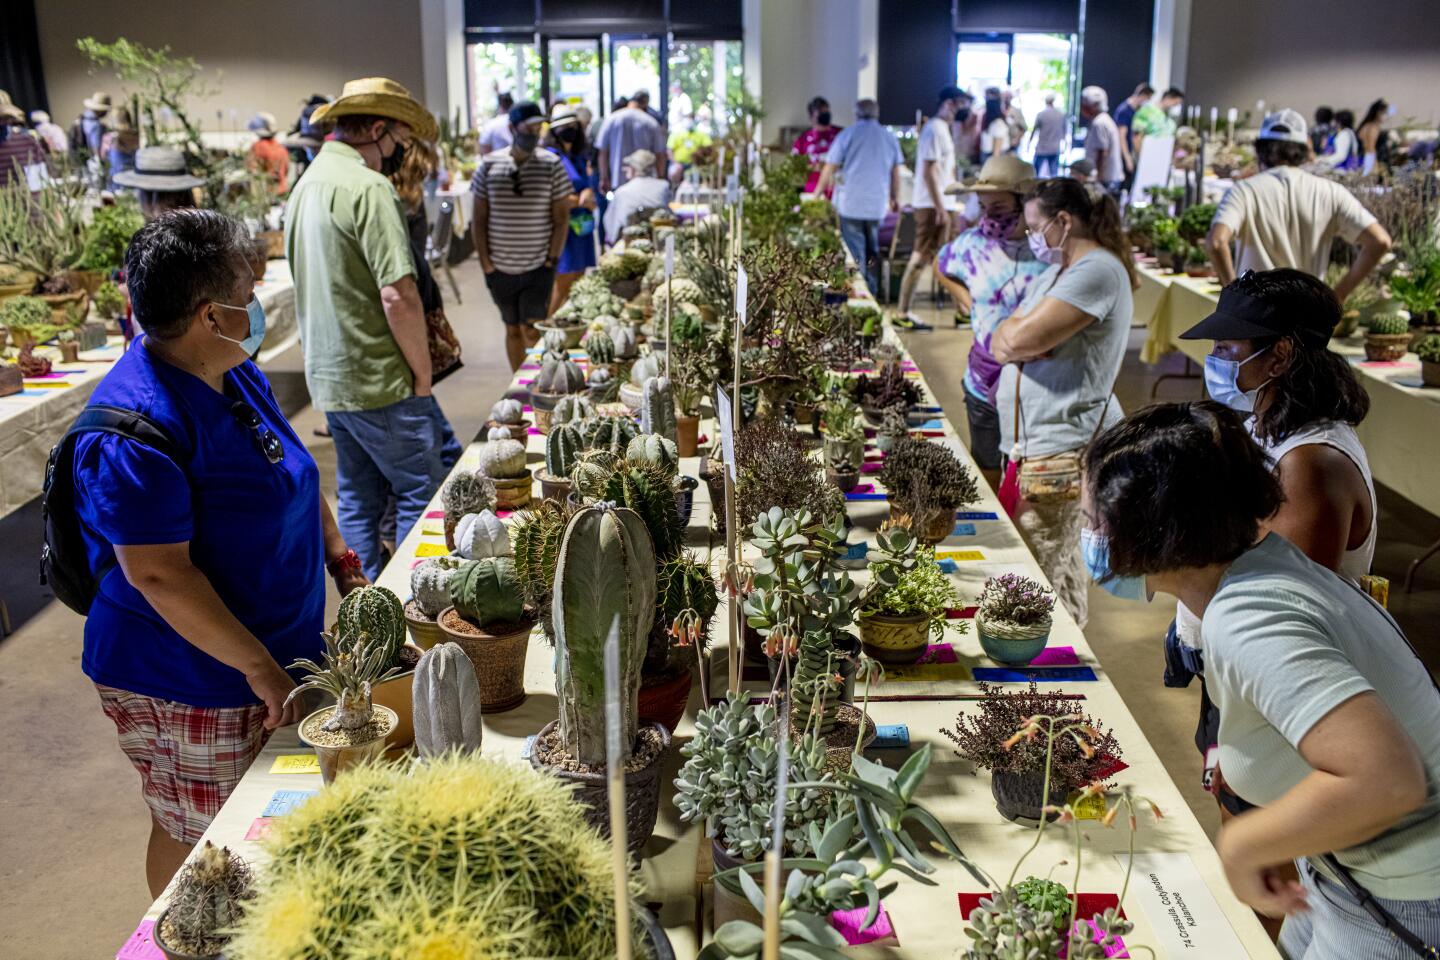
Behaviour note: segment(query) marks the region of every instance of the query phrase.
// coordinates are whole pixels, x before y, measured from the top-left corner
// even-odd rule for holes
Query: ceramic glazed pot
[[[321,769],[323,783],[328,785],[342,772],[356,765],[377,759],[383,754],[387,746],[387,737],[395,728],[398,723],[398,717],[392,709],[376,703],[373,708],[376,717],[382,720],[386,732],[367,741],[340,746],[318,743],[312,738],[316,728],[333,712],[334,706],[327,706],[309,715],[300,723],[298,733],[300,739],[314,749]]]
[[[859,474],[856,470],[842,473],[835,471],[832,467],[826,466],[826,478],[839,490],[843,493],[849,493],[859,484]]]
[[[171,946],[165,942],[162,930],[171,909],[168,905],[156,921],[152,931],[153,942],[167,960],[217,960],[224,955],[220,953],[210,954],[194,954],[182,951]]]
[[[640,723],[658,723],[673,734],[684,714],[693,682],[692,671],[686,670],[676,676],[651,684],[642,684],[639,690],[637,715]]]
[[[1012,666],[1022,666],[1030,663],[1045,649],[1052,625],[1048,618],[1045,622],[1029,625],[1016,625],[1001,621],[990,621],[977,613],[975,623],[981,646],[987,656],[999,663]]]
[[[550,430],[554,408],[564,394],[548,394],[537,391],[532,391],[530,397],[532,409],[535,415],[535,426],[540,433],[547,434]],[[516,438],[524,442],[523,436]]]
[[[688,526],[693,512],[694,500],[694,493],[700,484],[696,478],[687,476],[679,476],[676,481],[675,495],[678,515],[683,528]]]
[[[412,692],[413,694],[414,667],[408,671],[374,686],[372,690],[372,702],[378,706],[384,706],[394,712],[397,718],[396,726],[386,737],[386,752],[400,750],[410,746],[414,740]],[[417,662],[420,651],[412,648],[412,655]]]
[[[1040,770],[1021,773],[992,771],[992,791],[998,811],[1009,821],[1021,820],[1038,821],[1041,814],[1041,798],[1044,786],[1044,771]],[[1048,804],[1057,806],[1064,805],[1068,791],[1052,777]],[[1047,818],[1052,821],[1058,816],[1051,813]]]
[[[83,317],[88,311],[90,294],[83,288],[79,288],[69,293],[61,294],[45,294],[39,295],[39,299],[45,301],[51,310],[53,324],[69,326],[72,311],[77,311],[79,316]]]
[[[1403,357],[1410,345],[1410,334],[1406,332],[1397,334],[1379,334],[1367,333],[1364,342],[1364,349],[1367,360],[1374,362],[1396,361]]]
[[[859,625],[863,647],[866,654],[884,663],[911,664],[919,660],[928,650],[930,629],[930,618],[924,614],[915,614],[902,617],[895,617],[882,614],[873,614],[859,618]]]
[[[525,700],[524,671],[530,636],[535,620],[528,616],[516,624],[493,624],[494,631],[476,626],[463,619],[451,606],[442,611],[437,621],[447,639],[458,644],[473,665],[481,695],[482,709],[487,713],[505,712],[518,706]]]
[[[692,457],[697,455],[700,416],[683,416],[677,415],[676,422],[676,440],[679,457]]]

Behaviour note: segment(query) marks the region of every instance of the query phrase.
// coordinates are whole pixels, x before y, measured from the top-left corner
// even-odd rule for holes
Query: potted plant
[[[688,278],[676,276],[659,284],[652,293],[652,301],[653,316],[657,318],[665,318],[667,301],[673,300],[672,308],[672,316],[680,314],[683,310],[682,305],[693,305],[700,312],[702,323],[706,320],[705,315],[707,311],[711,314],[710,322],[713,322],[713,309],[705,301],[703,292],[696,282]]]
[[[523,439],[531,422],[525,418],[522,404],[518,399],[504,398],[494,404],[484,425],[486,431],[497,428],[506,428],[514,439]]]
[[[130,240],[145,222],[137,204],[130,196],[120,192],[112,205],[98,207],[84,230],[82,248],[70,271],[72,281],[89,292],[93,299],[100,285],[123,267],[125,251]]]
[[[412,597],[404,606],[404,615],[411,640],[422,650],[429,650],[446,639],[437,621],[440,614],[450,605],[449,584],[451,578],[464,562],[460,557],[447,556],[424,559],[412,569],[410,578]]]
[[[657,575],[656,616],[647,647],[638,696],[638,714],[640,722],[657,722],[673,733],[685,711],[693,681],[693,670],[703,659],[703,652],[708,643],[709,630],[718,606],[718,595],[708,569],[688,554],[683,553],[661,563]]]
[[[1069,793],[1105,778],[1122,751],[1112,732],[1105,730],[1091,716],[1079,714],[1074,701],[1064,698],[1062,690],[1040,692],[1033,680],[1027,690],[1010,692],[981,682],[982,699],[977,713],[959,713],[954,728],[941,730],[956,746],[956,755],[992,772],[992,789],[1000,814],[1008,819],[1040,820],[1043,805],[1063,806]],[[1044,741],[1014,734],[1036,716],[1073,717],[1080,735]]]
[[[638,415],[643,402],[643,392],[645,383],[655,377],[660,376],[663,369],[658,356],[652,352],[642,355],[632,364],[627,382],[621,385],[618,393],[620,400],[634,415]]]
[[[10,396],[23,391],[23,376],[17,364],[7,363],[0,357],[0,397]]]
[[[532,473],[526,466],[526,448],[524,442],[507,437],[488,439],[481,447],[479,454],[480,472],[492,482],[495,492],[495,505],[497,509],[512,510],[523,509],[530,504],[532,497]]]
[[[387,736],[387,747],[393,751],[407,747],[413,742],[413,718],[411,714],[411,692],[415,667],[422,653],[420,648],[406,643],[407,629],[404,605],[392,591],[383,587],[367,585],[350,592],[341,601],[337,615],[336,635],[344,645],[348,639],[365,635],[384,645],[385,652],[381,660],[382,670],[395,670],[394,676],[372,684],[372,700],[376,705],[388,708],[396,714],[397,724]]]
[[[1218,207],[1216,203],[1197,203],[1190,206],[1181,214],[1177,226],[1177,231],[1180,237],[1192,246],[1200,245],[1208,233]]]
[[[1179,235],[1176,222],[1169,219],[1157,221],[1152,229],[1157,265],[1162,271],[1175,272],[1178,267],[1176,255],[1184,249],[1185,243]]]
[[[305,690],[320,690],[335,698],[336,704],[315,711],[300,722],[299,738],[315,750],[325,784],[331,783],[338,774],[353,766],[381,757],[386,747],[386,738],[398,724],[398,716],[392,709],[372,703],[372,686],[397,675],[400,671],[383,667],[390,654],[386,641],[366,634],[341,642],[333,633],[324,633],[325,649],[320,663],[305,659],[297,660],[290,668],[306,670],[311,676],[290,692],[287,703]]]
[[[881,422],[876,432],[875,445],[881,452],[888,453],[901,440],[909,435],[909,426],[904,408],[897,405],[886,408],[882,414]]]
[[[886,410],[897,407],[909,417],[910,408],[921,402],[923,396],[920,386],[907,376],[899,362],[890,362],[882,365],[874,377],[862,373],[856,381],[855,390],[866,419],[872,426],[877,427],[881,424]]]
[[[693,508],[694,491],[698,488],[698,481],[695,477],[684,476],[679,473],[680,462],[677,444],[668,439],[654,433],[641,433],[628,442],[625,452],[625,458],[630,464],[650,467],[656,477],[665,480],[673,491],[676,511],[679,522],[676,532],[677,541],[683,539],[684,529],[688,524]]]
[[[561,397],[550,416],[550,428],[553,429],[557,426],[567,424],[579,426],[597,415],[597,407],[591,397],[584,393],[577,393]]]
[[[453,474],[442,490],[442,504],[444,511],[443,525],[447,548],[452,553],[455,549],[454,531],[459,521],[464,515],[496,509],[496,488],[494,482],[482,472],[461,470]]]
[[[1416,352],[1421,362],[1422,382],[1425,386],[1434,387],[1440,387],[1440,334],[1430,334],[1416,345]]]
[[[479,754],[483,740],[482,699],[473,665],[458,644],[442,642],[428,650],[421,658],[415,670],[412,710],[415,720],[415,745],[417,755],[423,758],[439,757],[451,751]]]
[[[573,468],[576,458],[583,448],[584,439],[578,427],[574,423],[567,422],[557,425],[552,424],[545,443],[545,465],[537,474],[541,487],[543,499],[564,502],[570,493],[571,485],[570,473]]]
[[[83,317],[88,309],[89,295],[85,288],[70,278],[67,273],[81,251],[85,185],[81,179],[52,181],[43,189],[32,194],[24,177],[18,177],[0,189],[0,262],[33,275],[36,279],[31,294],[45,302],[52,312],[52,323],[67,326],[72,315]]]
[[[954,529],[955,510],[978,500],[979,494],[974,476],[946,445],[908,436],[899,441],[888,454],[879,474],[879,480],[889,494],[891,521],[894,525],[907,526],[925,543],[936,544],[947,538]]]
[[[842,493],[849,493],[858,485],[859,475],[858,465],[842,454],[827,459],[826,466],[826,478],[832,484]]]
[[[114,281],[107,280],[99,285],[92,297],[92,304],[97,315],[102,321],[115,322],[126,316],[127,302],[125,295]]]
[[[942,638],[948,622],[946,612],[958,603],[958,595],[952,582],[936,563],[933,546],[914,550],[914,565],[903,571],[892,585],[871,593],[861,610],[858,623],[865,653],[884,663],[911,664],[925,656],[931,642]],[[965,621],[956,621],[958,627],[963,633]],[[892,537],[905,531],[893,531]]]
[[[736,487],[737,517],[744,527],[749,528],[760,515],[773,507],[795,511],[802,510],[821,522],[844,517],[844,501],[838,491],[825,482],[823,464],[809,454],[801,437],[782,422],[771,418],[760,418],[750,422],[736,431],[735,454],[738,466]],[[723,530],[723,510],[714,510],[712,517]],[[723,498],[712,499],[712,503],[723,504]]]
[[[983,650],[991,659],[1006,665],[1027,665],[1044,650],[1050,633],[1055,596],[1054,592],[1035,581],[1018,574],[1010,573],[987,579],[977,602],[976,627]]]
[[[677,340],[674,345],[671,363],[672,387],[676,411],[675,426],[675,438],[680,456],[687,458],[698,454],[700,415],[704,398],[713,390],[715,377],[713,364],[702,343]]]
[[[549,320],[535,325],[542,334],[555,331],[563,338],[563,349],[572,349],[579,346],[590,322],[600,316],[616,316],[624,309],[623,301],[610,292],[609,284],[597,270],[586,275],[575,282],[566,301]]]
[[[1185,273],[1192,278],[1203,278],[1212,275],[1207,252],[1202,246],[1195,244],[1187,248],[1185,259]]]
[[[526,608],[516,573],[516,563],[512,557],[501,556],[463,562],[449,579],[451,605],[440,613],[437,622],[448,639],[460,645],[474,665],[486,712],[504,712],[517,706],[525,699],[524,668],[530,634],[536,620]]]
[[[860,421],[860,408],[852,401],[842,395],[827,402],[823,407],[820,426],[823,442],[824,454],[827,462],[839,459],[858,466],[863,461],[864,441],[864,429]]]
[[[536,617],[541,623],[545,637],[553,643],[553,626],[550,613],[556,561],[564,531],[575,508],[571,507],[568,500],[545,499],[537,506],[518,515],[513,522],[512,535],[516,577],[525,605],[536,612]]]
[[[58,334],[57,339],[63,363],[77,363],[80,346],[73,330],[65,329]]]
[[[154,941],[168,960],[197,960],[201,958],[220,958],[230,940],[233,928],[239,922],[252,895],[252,874],[245,861],[225,847],[216,847],[207,840],[197,854],[188,860],[181,869],[172,886],[168,904],[154,924]]]
[[[626,767],[627,845],[633,855],[643,848],[653,831],[659,807],[659,773],[671,737],[661,724],[638,724],[638,698],[643,660],[655,613],[656,591],[656,556],[643,520],[633,510],[604,503],[580,509],[569,521],[557,557],[552,613],[555,636],[559,718],[541,729],[529,758],[534,767],[576,785],[575,798],[589,808],[588,822],[608,837],[606,690],[603,668],[607,643],[617,643],[620,696],[619,740]]]
[[[1391,293],[1409,313],[1413,325],[1422,328],[1435,327],[1440,320],[1436,313],[1440,306],[1440,247],[1416,243],[1407,245],[1401,254],[1402,266],[1391,275],[1388,282]],[[1423,335],[1436,331],[1426,329]]]
[[[558,401],[564,396],[578,394],[586,389],[586,376],[580,366],[565,355],[547,352],[542,361],[542,366],[531,386],[531,403],[535,412],[537,428],[543,432],[548,431],[551,423],[551,415]]]
[[[0,324],[6,328],[10,343],[15,347],[22,350],[55,337],[62,326],[55,323],[52,311],[42,298],[31,296],[17,296],[0,303]]]
[[[606,281],[612,294],[623,300],[628,300],[640,293],[640,283],[649,267],[651,258],[647,253],[636,250],[632,246],[606,254],[600,258],[597,270]]]
[[[1410,316],[1395,300],[1382,300],[1364,321],[1366,328],[1364,349],[1367,360],[1375,362],[1394,361],[1401,359],[1407,351],[1410,343]]]
[[[676,434],[675,404],[670,380],[662,374],[651,378],[645,382],[642,388],[642,399],[640,411],[640,433],[645,434],[656,434],[674,443]]]

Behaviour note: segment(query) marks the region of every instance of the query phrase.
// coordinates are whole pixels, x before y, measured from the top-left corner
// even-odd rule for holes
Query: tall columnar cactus
[[[197,855],[185,865],[175,883],[160,934],[167,947],[187,955],[202,956],[220,955],[230,938],[230,932],[244,915],[245,903],[251,893],[251,872],[245,861],[224,847],[216,847],[208,840]]]
[[[458,615],[475,625],[483,628],[493,623],[517,623],[524,618],[523,596],[519,588],[514,560],[510,557],[494,557],[480,560],[468,561],[452,576],[450,583],[451,601]]]
[[[514,558],[517,576],[526,601],[539,610],[548,609],[561,540],[573,510],[552,501],[544,501],[538,508],[524,513],[516,521],[513,534]]]
[[[643,399],[640,411],[641,432],[658,434],[673,442],[676,436],[676,418],[672,386],[668,378],[661,376],[656,376],[645,383],[643,389]]]
[[[411,570],[412,597],[424,615],[432,619],[436,618],[450,604],[449,581],[463,561],[449,556],[426,559]]]
[[[490,415],[490,419],[499,424],[516,425],[520,423],[523,418],[523,407],[519,400],[507,398],[496,402],[493,406]]]
[[[630,441],[626,450],[626,459],[634,463],[643,463],[659,469],[668,477],[672,478],[678,474],[679,466],[678,448],[672,440],[653,433],[643,433]]]
[[[655,553],[662,559],[668,559],[678,554],[683,544],[683,529],[680,523],[675,497],[663,472],[641,464],[621,465],[611,473],[598,499],[626,507],[640,516],[649,532]]]
[[[579,430],[571,423],[564,423],[557,427],[553,427],[546,438],[545,451],[546,471],[552,479],[568,478],[575,462],[576,457],[583,447],[583,438]]]
[[[592,418],[581,425],[586,448],[607,451],[618,457],[623,456],[630,441],[638,435],[639,431],[635,421],[627,417],[602,416]]]
[[[387,665],[394,663],[406,639],[406,626],[402,601],[391,591],[383,587],[366,585],[352,591],[341,600],[337,617],[337,633],[339,642],[346,647],[353,647],[364,634],[383,651],[382,662]]]
[[[445,485],[442,496],[442,501],[447,519],[453,524],[465,515],[495,508],[496,494],[494,484],[486,474],[470,471],[462,471],[456,473]]]
[[[546,357],[532,387],[535,392],[551,395],[563,395],[577,393],[585,388],[585,375],[579,365],[568,359],[561,360],[553,357]]]
[[[598,505],[581,509],[571,520],[563,538],[555,576],[553,616],[557,647],[557,690],[560,705],[559,731],[569,756],[593,769],[601,769],[607,760],[606,739],[605,645],[613,630],[618,633],[621,701],[621,745],[627,755],[638,735],[638,699],[642,666],[655,610],[657,561],[642,518],[626,508]]]
[[[479,753],[482,742],[482,701],[473,664],[458,644],[447,642],[433,647],[422,656],[416,668],[412,691],[412,708],[417,752],[423,757],[435,757],[450,751]]]
[[[495,479],[511,479],[523,476],[526,470],[525,463],[525,446],[521,441],[513,439],[489,441],[481,447],[479,455],[481,472],[488,477]]]
[[[465,515],[457,525],[455,534],[456,552],[465,560],[477,560],[493,557],[509,556],[511,552],[510,540],[505,524],[493,513],[487,510],[477,514]]]
[[[552,430],[558,425],[576,423],[589,419],[595,415],[595,409],[591,400],[583,394],[576,393],[564,396],[557,402],[551,417],[551,424]]]
[[[616,346],[610,335],[602,330],[590,333],[584,344],[588,359],[591,364],[609,364],[614,362],[616,355]]]
[[[631,384],[641,388],[646,381],[660,374],[662,367],[658,358],[655,354],[651,353],[637,359],[631,368],[630,375]]]
[[[567,355],[567,337],[564,331],[556,329],[545,330],[542,340],[542,348],[544,352]]]
[[[631,359],[638,353],[638,347],[636,335],[632,327],[627,324],[619,324],[613,331],[612,338],[615,356],[622,359]]]

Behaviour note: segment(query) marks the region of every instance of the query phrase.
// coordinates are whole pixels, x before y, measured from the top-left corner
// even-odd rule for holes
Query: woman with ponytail
[[[1031,250],[1051,268],[1031,285],[1018,310],[997,327],[989,347],[1002,368],[996,398],[1001,430],[1001,450],[1009,456],[1001,500],[1014,504],[1014,517],[1041,566],[1078,625],[1086,625],[1088,579],[1080,544],[1079,456],[1103,425],[1119,421],[1122,413],[1111,395],[1125,351],[1133,310],[1132,292],[1137,282],[1116,201],[1069,178],[1042,181],[1026,199],[1024,214]]]

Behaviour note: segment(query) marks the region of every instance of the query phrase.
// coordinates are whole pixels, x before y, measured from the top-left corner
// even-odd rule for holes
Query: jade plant
[[[602,769],[607,760],[606,727],[605,647],[613,633],[619,639],[620,745],[627,757],[638,736],[638,699],[642,665],[655,612],[656,562],[649,535],[639,515],[623,507],[602,504],[583,508],[571,518],[562,540],[555,575],[552,613],[556,645],[556,665],[560,740],[571,759],[594,769]]]
[[[673,442],[676,437],[676,425],[675,404],[670,380],[663,376],[657,376],[646,381],[643,387],[643,397],[640,412],[640,428],[642,433],[651,434],[658,434]]]
[[[486,510],[479,513],[466,515],[455,527],[456,555],[467,560],[477,560],[493,557],[509,556],[511,552],[510,539],[505,524],[491,511]]]
[[[451,605],[449,590],[450,579],[463,563],[461,559],[454,557],[432,557],[421,562],[412,569],[410,579],[413,604],[423,616],[433,621],[447,607]]]
[[[524,621],[524,600],[518,584],[515,561],[510,557],[491,557],[486,559],[467,561],[453,574],[449,582],[450,598],[456,614],[471,624],[482,629],[498,623],[512,624]]]
[[[373,720],[374,712],[371,695],[373,687],[400,674],[400,669],[388,667],[387,649],[384,642],[367,634],[341,641],[333,633],[323,633],[325,647],[320,663],[302,657],[290,665],[291,670],[303,670],[311,675],[291,691],[286,700],[287,705],[305,690],[318,690],[333,697],[336,703],[319,727],[324,731],[360,737]]]
[[[417,754],[425,758],[434,758],[451,751],[478,753],[481,748],[483,731],[481,696],[473,664],[457,643],[441,643],[427,651],[421,658],[416,668],[412,692],[412,709]]]
[[[252,894],[252,873],[246,862],[227,848],[217,847],[207,840],[197,854],[183,866],[173,885],[169,902],[156,931],[159,938],[170,951],[201,957],[219,956],[231,939],[231,931],[241,919]]]

